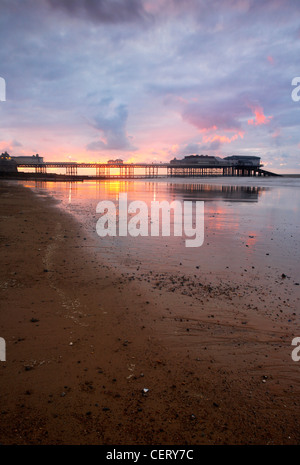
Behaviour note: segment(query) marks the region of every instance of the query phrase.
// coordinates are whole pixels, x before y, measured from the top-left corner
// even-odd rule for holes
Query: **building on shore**
[[[12,156],[11,158],[16,161],[17,164],[43,164],[44,162],[43,157],[42,157],[37,154],[36,155],[28,156]]]
[[[5,152],[0,155],[0,173],[17,173],[17,164],[15,160],[6,152]]]
[[[224,160],[222,158],[215,156],[204,155],[200,155],[196,154],[198,155],[188,155],[184,157],[184,159],[179,160],[175,158],[169,162],[172,164],[178,165],[187,164],[196,165],[194,164],[201,165],[220,165],[224,164]]]
[[[121,159],[117,159],[115,160],[111,159],[107,161],[107,164],[112,165],[118,165],[123,164],[123,160]]]
[[[188,165],[211,166],[221,167],[224,166],[250,166],[257,167],[261,166],[260,163],[260,157],[254,156],[243,156],[235,155],[229,156],[222,158],[216,156],[202,155],[188,155],[183,158],[179,160],[175,158],[169,162],[170,164],[177,165]]]
[[[228,156],[224,158],[224,160],[229,161],[232,165],[247,166],[252,166],[257,167],[262,166],[260,163],[260,157],[254,156],[249,156],[231,155],[233,156]]]

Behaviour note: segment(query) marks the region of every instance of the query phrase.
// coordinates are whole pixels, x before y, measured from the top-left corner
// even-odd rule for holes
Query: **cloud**
[[[227,105],[221,104],[219,106],[215,104],[208,107],[207,104],[202,105],[198,103],[188,103],[184,108],[182,112],[182,119],[187,122],[193,125],[201,131],[215,130],[217,129],[230,130],[234,130],[239,129],[241,125],[237,117],[238,115],[234,113],[234,109],[227,108]]]
[[[139,0],[59,0],[47,0],[50,5],[55,9],[61,10],[70,15],[90,20],[94,22],[109,23],[129,23],[143,20],[147,15],[143,7],[143,3]]]
[[[251,119],[248,120],[248,124],[257,126],[259,125],[268,124],[273,117],[273,116],[266,117],[264,114],[263,109],[262,107],[258,106],[254,107],[252,107],[252,110],[255,116],[255,118]]]
[[[50,160],[64,153],[70,153],[90,159],[93,151],[120,150],[133,151],[136,159],[143,160],[155,152],[163,157],[175,144],[186,153],[223,153],[265,152],[278,146],[292,158],[299,141],[299,105],[291,100],[291,79],[299,73],[296,57],[300,54],[299,23],[300,2],[288,0],[210,0],[98,0],[0,0],[1,8],[0,42],[6,45],[0,49],[1,73],[7,84],[7,102],[0,104],[1,131],[7,141],[22,141],[23,147],[11,147],[20,153],[31,154],[33,146]],[[90,124],[82,124],[82,119],[88,115]],[[273,132],[277,129],[281,131],[281,136]],[[103,101],[103,96],[114,97]]]
[[[14,147],[22,147],[22,143],[20,143],[20,142],[16,140],[12,140],[11,145]]]
[[[128,115],[128,110],[126,104],[120,104],[114,107],[112,99],[103,99],[100,103],[100,109],[97,114],[93,119],[92,126],[100,132],[100,140],[94,141],[88,144],[86,148],[91,151],[112,150],[137,150],[131,143],[131,137],[127,135],[126,126]]]
[[[244,137],[244,133],[243,131],[239,131],[239,132],[229,137],[225,135],[220,135],[216,134],[206,135],[203,136],[203,140],[206,144],[208,142],[212,143],[216,143],[215,142],[220,144],[223,143],[230,143],[238,139],[239,137],[242,138]]]
[[[202,142],[198,142],[184,143],[177,146],[172,150],[165,150],[170,156],[181,157],[186,155],[197,154],[204,154],[208,152],[212,154],[219,155],[222,144],[231,142],[237,139],[240,136],[236,135],[229,138],[225,136],[214,135],[210,135],[202,138]],[[243,137],[243,134],[240,135]]]
[[[8,140],[0,140],[0,148],[1,152],[7,151],[8,153],[12,154],[15,152],[15,148],[18,147],[22,147],[22,144],[16,140],[6,141]]]
[[[222,143],[218,140],[214,140],[206,144],[200,143],[190,143],[184,144],[176,148],[177,149],[171,153],[175,155],[178,156],[193,154],[202,154],[207,151],[216,151],[220,148],[221,144]]]
[[[242,126],[242,119],[248,110],[242,98],[233,99],[209,101],[204,101],[203,104],[196,102],[187,103],[179,99],[176,101],[182,103],[181,115],[183,120],[197,128],[202,135],[202,143],[201,150],[219,150],[222,144],[229,144],[244,137],[245,132]]]

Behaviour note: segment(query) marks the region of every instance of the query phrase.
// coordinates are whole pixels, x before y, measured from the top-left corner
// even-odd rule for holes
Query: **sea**
[[[202,277],[211,275],[215,279],[229,279],[237,281],[245,275],[276,279],[284,277],[296,286],[292,287],[294,294],[299,293],[300,266],[300,177],[277,177],[245,178],[241,177],[199,178],[170,178],[123,180],[114,179],[110,180],[75,182],[55,182],[21,181],[39,196],[54,198],[58,203],[58,207],[74,216],[83,226],[87,234],[92,236],[102,262],[123,272],[140,274],[152,272],[183,274]],[[153,201],[171,203],[175,201],[182,206],[182,212],[187,203],[193,206],[190,212],[192,224],[202,228],[203,235],[200,246],[187,247],[187,236],[184,232],[184,220],[182,220],[182,235],[175,235],[174,222],[178,220],[170,207],[170,217],[161,217],[159,234],[155,236],[151,235],[151,225],[154,220],[151,216],[151,206]],[[125,193],[129,207],[127,214],[128,224],[133,221],[138,232],[137,214],[141,211],[134,208],[141,204],[147,207],[148,235],[131,235],[128,230],[127,235],[119,236],[118,227],[120,218],[119,200]],[[101,237],[96,230],[103,213],[107,215],[107,225],[116,219],[116,234]],[[163,235],[162,228],[163,221],[171,221],[169,235]],[[197,224],[196,204],[203,206],[201,220]],[[113,208],[102,210],[105,205]]]

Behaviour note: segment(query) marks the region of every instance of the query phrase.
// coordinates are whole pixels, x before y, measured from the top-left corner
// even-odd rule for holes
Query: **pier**
[[[175,177],[200,177],[221,176],[225,177],[238,176],[246,177],[261,176],[281,176],[263,169],[259,166],[249,166],[242,164],[223,163],[219,165],[213,164],[200,164],[196,163],[192,164],[152,163],[151,164],[143,163],[87,163],[65,162],[50,162],[28,163],[20,161],[16,163],[18,168],[31,168],[37,174],[46,175],[49,169],[64,168],[66,177],[75,178],[80,177],[78,171],[84,169],[91,168],[95,170],[95,174],[90,176],[83,176],[92,179],[125,179],[148,178]]]

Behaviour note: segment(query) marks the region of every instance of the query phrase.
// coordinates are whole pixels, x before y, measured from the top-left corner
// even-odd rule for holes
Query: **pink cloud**
[[[268,124],[273,117],[274,116],[269,116],[267,117],[264,115],[263,108],[259,106],[255,106],[257,107],[251,107],[252,110],[255,116],[255,118],[251,119],[248,120],[248,124],[258,126],[256,125]]]
[[[224,135],[220,135],[216,134],[208,135],[203,136],[203,142],[207,143],[209,142],[213,142],[217,141],[221,143],[230,143],[238,139],[239,137],[242,138],[244,137],[244,133],[243,131],[239,131],[239,132],[230,137]]]

